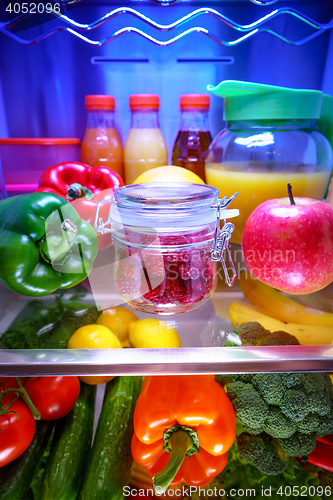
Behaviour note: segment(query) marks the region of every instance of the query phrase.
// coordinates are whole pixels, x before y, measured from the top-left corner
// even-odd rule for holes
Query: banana
[[[256,307],[245,301],[235,301],[230,304],[228,311],[230,320],[233,326],[237,326],[245,322],[259,322],[263,327],[272,332],[281,330],[295,336],[301,344],[306,345],[333,344],[333,326],[321,326],[303,325],[287,322],[283,322],[265,315],[259,311]]]
[[[245,297],[251,304],[255,306],[263,313],[271,317],[279,320],[283,322],[300,324],[304,325],[325,326],[333,326],[333,314],[306,307],[296,302],[275,289],[254,278],[248,272],[241,272],[239,279],[241,289]]]

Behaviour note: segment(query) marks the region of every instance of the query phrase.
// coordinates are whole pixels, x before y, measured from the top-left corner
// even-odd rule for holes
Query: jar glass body
[[[81,161],[93,167],[104,166],[113,170],[123,178],[124,177],[123,164],[123,151],[121,141],[115,125],[114,111],[110,110],[89,110],[88,114],[86,131],[82,142],[81,157]]]
[[[179,314],[198,308],[212,296],[216,285],[215,263],[211,259],[210,254],[213,248],[216,220],[218,191],[210,186],[178,182],[176,187],[166,187],[161,197],[158,184],[152,183],[125,187],[117,190],[115,194],[115,201],[111,207],[111,225],[116,254],[115,273],[115,287],[122,298],[134,309],[148,313],[171,314]],[[195,193],[200,193],[201,199],[192,199],[186,195],[194,187]],[[164,194],[169,195],[173,189],[173,200],[170,204]],[[140,198],[142,192],[147,193],[148,198]],[[127,187],[132,189],[129,197]],[[175,202],[178,196],[180,203]],[[133,201],[133,197],[141,202]]]
[[[327,139],[320,133],[313,120],[257,120],[231,121],[227,123],[227,128],[217,135],[210,147],[206,162],[206,177],[207,183],[218,188],[220,192],[228,196],[238,190],[237,204],[241,214],[235,221],[235,229],[230,240],[240,244],[245,223],[251,212],[260,204],[269,199],[287,197],[287,183],[291,183],[294,196],[320,199],[324,198],[330,178],[332,169],[332,149]]]
[[[158,111],[153,109],[144,109],[140,110],[132,110],[131,117],[131,125],[128,137],[125,144],[124,152],[125,180],[125,184],[132,184],[139,175],[146,171],[156,167],[167,165],[168,161],[167,149],[166,144],[159,125]]]
[[[205,161],[209,147],[212,141],[212,138],[209,130],[208,117],[208,110],[194,109],[190,109],[181,111],[181,121],[179,131],[173,147],[172,158],[172,164],[178,166],[185,168],[195,173],[205,182]]]

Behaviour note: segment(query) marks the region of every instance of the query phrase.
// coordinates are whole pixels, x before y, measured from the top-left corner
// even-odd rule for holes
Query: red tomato
[[[36,423],[28,407],[22,401],[15,401],[10,408],[9,412],[17,412],[0,415],[0,467],[1,467],[11,462],[21,455],[29,446],[34,436],[36,428]]]
[[[33,403],[40,413],[43,420],[54,420],[62,417],[71,411],[77,400],[80,390],[80,383],[78,377],[74,376],[59,376],[57,377],[41,377],[34,379],[32,378],[27,381],[25,388]]]
[[[0,392],[8,388],[18,388],[18,385],[16,381],[15,377],[0,377]],[[16,394],[13,392],[7,392],[2,401],[2,406],[6,405],[16,398]],[[24,386],[26,382],[26,378],[22,377],[21,376],[21,381],[23,386]]]

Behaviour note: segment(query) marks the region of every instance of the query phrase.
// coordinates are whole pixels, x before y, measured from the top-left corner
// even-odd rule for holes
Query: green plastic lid
[[[275,119],[318,119],[321,114],[323,92],[315,90],[298,89],[294,89],[270,85],[239,81],[229,80],[225,80],[215,87],[211,85],[207,85],[207,90],[220,97],[225,98],[224,109],[224,120],[228,121],[230,120]]]

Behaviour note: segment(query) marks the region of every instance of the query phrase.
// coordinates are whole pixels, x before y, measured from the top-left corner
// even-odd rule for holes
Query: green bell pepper
[[[90,272],[98,249],[98,241],[96,232],[91,225],[81,219],[71,204],[59,196],[51,193],[35,193],[27,195],[21,195],[5,199],[0,202],[0,282],[12,291],[29,296],[41,296],[49,294],[59,289],[65,289],[73,286],[84,280]]]

